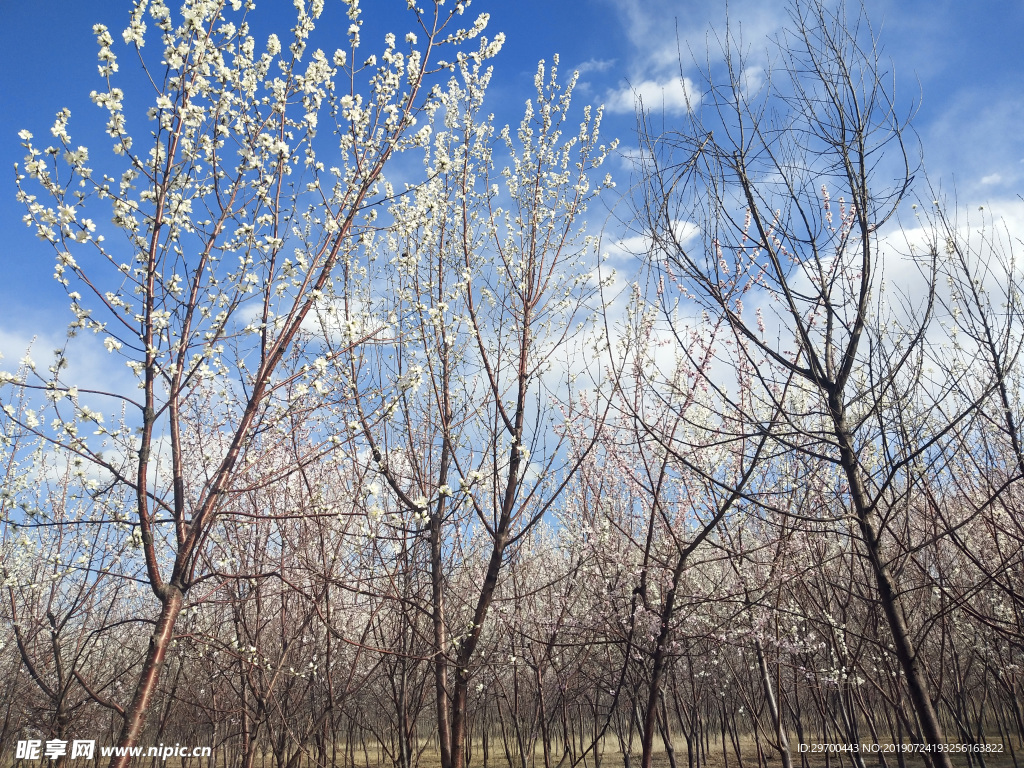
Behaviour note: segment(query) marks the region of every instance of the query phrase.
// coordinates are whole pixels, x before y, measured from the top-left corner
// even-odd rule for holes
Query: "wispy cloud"
[[[605,105],[610,112],[633,113],[640,103],[648,110],[679,114],[696,107],[700,99],[695,68],[703,65],[693,63],[719,59],[717,49],[724,44],[726,17],[719,4],[701,0],[684,8],[667,0],[621,0],[608,8],[618,16],[624,34],[632,48],[615,69],[622,79],[606,86]],[[785,23],[786,18],[780,7],[765,8],[747,0],[739,0],[730,6],[730,16],[743,21],[730,24],[729,33],[749,56],[743,77],[749,90],[756,90],[763,82],[763,65],[767,60],[768,39]]]
[[[996,95],[977,86],[978,93],[961,86],[960,91],[949,96],[942,111],[921,132],[925,147],[925,164],[931,176],[953,180],[961,199],[992,196],[995,187],[1015,192],[1024,178],[1024,144],[1018,127],[1024,122],[1024,100],[1007,93]]]
[[[618,59],[598,59],[592,58],[577,65],[575,69],[581,76],[593,72],[601,73],[609,70],[617,63]]]

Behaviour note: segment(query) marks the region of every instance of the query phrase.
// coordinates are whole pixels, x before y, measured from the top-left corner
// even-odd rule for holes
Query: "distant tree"
[[[639,676],[646,689],[628,691],[638,699],[642,768],[651,768],[659,728],[664,742],[668,737],[663,715],[665,689],[680,633],[696,607],[686,601],[701,602],[684,591],[691,571],[705,556],[708,542],[717,540],[720,527],[732,516],[743,515],[749,498],[758,496],[771,481],[768,442],[775,404],[763,408],[748,398],[752,389],[742,340],[738,350],[722,321],[689,328],[664,323],[665,316],[674,317],[686,307],[658,303],[672,300],[660,276],[653,301],[641,296],[637,285],[611,364],[618,366],[613,406],[618,413],[600,426],[600,441],[583,464],[583,478],[593,484],[592,527],[609,526],[623,551],[594,556],[606,562],[610,579],[630,585],[629,602],[616,607],[627,630],[623,639],[623,668],[616,687],[617,697],[628,679],[632,658],[641,654],[648,660]],[[706,382],[727,359],[740,387],[731,398]],[[743,422],[752,410],[765,419],[753,429]],[[776,396],[784,400],[785,381]]]
[[[118,711],[111,698],[120,681],[120,665],[134,662],[140,645],[130,641],[142,619],[132,614],[133,599],[126,579],[113,577],[111,572],[137,573],[130,527],[124,523],[125,493],[114,491],[96,498],[97,480],[89,475],[90,466],[79,457],[50,452],[45,441],[9,421],[0,437],[0,461],[4,469],[0,502],[0,583],[4,592],[0,604],[0,621],[11,630],[9,649],[16,652],[26,685],[10,680],[11,698],[31,713],[27,724],[50,738],[66,740],[73,729],[96,726],[103,708]],[[48,407],[32,410],[22,398],[16,415],[30,423],[47,419]]]

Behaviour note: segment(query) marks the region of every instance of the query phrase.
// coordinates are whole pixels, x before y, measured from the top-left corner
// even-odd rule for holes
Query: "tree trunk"
[[[788,739],[781,718],[781,711],[775,696],[766,660],[760,640],[755,640],[755,648],[762,685],[780,750],[783,768],[793,768]]]
[[[449,714],[446,645],[446,633],[444,624],[443,579],[443,566],[441,546],[441,520],[436,514],[430,521],[432,616],[434,640],[434,676],[438,733],[441,768],[453,768],[451,741],[452,731],[449,722]]]
[[[847,478],[858,524],[875,581],[879,599],[893,639],[894,652],[906,678],[911,700],[918,717],[925,740],[931,745],[945,745],[945,739],[942,727],[926,689],[914,646],[901,610],[890,572],[882,557],[880,537],[875,521],[876,515],[868,499],[868,495],[862,483],[851,434],[845,422],[845,410],[836,391],[829,393],[829,405],[832,415],[843,468]],[[934,763],[940,768],[952,768],[948,752],[933,752]]]
[[[146,714],[155,692],[168,647],[173,636],[174,625],[182,607],[183,597],[181,590],[172,584],[168,584],[161,605],[161,609],[154,632],[151,637],[142,673],[133,698],[129,706],[125,711],[124,721],[117,743],[118,747],[127,748],[137,744],[145,723]],[[108,768],[127,768],[131,757],[127,754],[113,756]]]

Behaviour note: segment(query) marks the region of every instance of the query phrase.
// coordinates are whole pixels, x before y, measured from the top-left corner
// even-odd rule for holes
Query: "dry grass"
[[[730,743],[726,762],[723,756],[720,742],[713,744],[710,752],[700,764],[701,768],[783,768],[779,754],[767,755],[759,763],[756,744],[753,738],[743,738],[740,744],[740,760]],[[792,746],[794,768],[859,768],[850,754],[799,753],[795,742]],[[591,755],[575,768],[626,768],[626,762],[618,748],[608,744],[603,747],[597,766]],[[487,768],[524,768],[516,755],[510,764],[500,743],[492,740]],[[864,768],[901,768],[895,753],[883,754],[865,754],[861,755]],[[371,761],[367,763],[361,747],[356,750],[355,768],[393,768],[392,763],[382,754],[370,753]],[[984,768],[1017,768],[1009,752],[985,754]],[[440,757],[434,749],[426,749],[420,757],[416,768],[441,768]],[[667,752],[662,748],[655,750],[651,768],[672,768]],[[685,740],[676,745],[676,768],[689,768]],[[905,768],[924,768],[926,764],[921,755],[905,754],[904,759]],[[473,751],[468,768],[484,768],[482,752],[478,743]],[[525,768],[544,768],[543,755],[539,747]],[[952,763],[959,768],[967,768],[972,765],[965,754],[952,754]],[[571,768],[569,760],[559,763],[562,754],[558,753],[552,760],[552,768]],[[640,768],[640,754],[636,753],[631,756],[630,768]],[[265,764],[266,768],[276,768],[269,754]],[[337,768],[351,768],[351,763],[339,761]],[[301,768],[315,768],[315,762],[303,762]],[[975,759],[972,768],[982,768],[981,762]],[[339,758],[345,751],[339,748]],[[257,758],[256,768],[260,768],[260,762]],[[167,763],[168,768],[175,768]]]
[[[712,742],[712,748],[699,768],[783,768],[779,754],[767,755],[759,762],[754,738],[743,738],[740,743],[740,760],[730,743],[726,762],[722,755],[721,742]],[[792,747],[794,768],[860,768],[849,754],[798,753],[795,741]],[[626,768],[626,763],[615,742],[609,741],[603,746],[597,766],[591,755],[575,768]],[[395,768],[384,754],[370,748],[368,763],[363,748],[360,744],[356,749],[355,768]],[[511,763],[507,760],[499,738],[491,741],[489,758],[486,768],[524,768],[517,756]],[[878,754],[862,754],[863,768],[900,768],[897,755],[890,753],[884,755],[885,763]],[[1009,752],[985,754],[984,768],[1017,768]],[[161,768],[207,768],[207,760],[170,760],[156,763]],[[429,747],[420,756],[415,768],[441,768],[439,754]],[[689,768],[685,740],[679,738],[676,747],[676,768]],[[654,754],[652,768],[672,768],[667,752],[659,745]],[[214,755],[216,767],[238,765],[237,755],[219,753]],[[906,754],[904,760],[905,768],[926,768],[921,755]],[[480,744],[475,744],[468,768],[484,768]],[[278,768],[271,753],[255,760],[255,768]],[[345,748],[338,746],[338,763],[333,768],[352,768]],[[539,746],[532,759],[525,768],[544,768],[543,755]],[[952,754],[952,764],[958,768],[970,768],[966,754]],[[572,768],[568,759],[559,764],[561,753],[556,753],[551,768]],[[296,768],[317,768],[314,760],[302,760]],[[631,756],[630,768],[640,768],[640,754],[636,753]],[[137,765],[149,767],[151,759],[143,759]],[[972,768],[983,768],[979,760],[974,760]]]

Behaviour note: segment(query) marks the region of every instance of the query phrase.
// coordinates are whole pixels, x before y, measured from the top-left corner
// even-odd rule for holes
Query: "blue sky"
[[[922,142],[928,174],[967,205],[1009,203],[1024,191],[1024,5],[1020,0],[984,3],[867,0],[867,10],[896,74],[898,98],[906,104],[921,99],[914,126]],[[28,128],[44,146],[55,111],[66,106],[72,110],[71,138],[100,152],[110,143],[102,140],[103,113],[89,101],[88,92],[102,84],[96,72],[94,22],[106,23],[114,35],[127,102],[148,105],[152,98],[118,32],[126,25],[131,3],[124,0],[0,0],[7,35],[0,51],[0,159],[7,173],[0,182],[0,350],[7,359],[0,367],[10,369],[34,334],[58,339],[68,318],[65,294],[52,279],[53,251],[21,223],[22,208],[14,199],[12,164],[23,159],[17,131]],[[668,119],[681,108],[673,94],[678,91],[677,30],[683,45],[700,54],[705,48],[708,29],[720,26],[724,18],[723,4],[709,0],[526,0],[499,2],[476,0],[469,13],[490,12],[489,34],[504,31],[508,41],[496,61],[490,106],[502,122],[518,122],[524,100],[530,96],[537,60],[559,52],[563,70],[582,69],[576,103],[607,103],[606,135],[618,135],[625,150],[636,146],[633,92],[642,90],[648,104],[664,99]],[[741,0],[730,3],[730,15],[744,25],[744,36],[755,52],[786,19],[784,2]],[[403,0],[364,0],[368,20],[362,36],[366,50],[379,48],[384,31],[406,32]],[[293,19],[292,0],[258,0],[255,15],[263,32],[286,32]],[[318,33],[326,48],[333,33],[341,37],[347,24],[340,1],[328,0]],[[621,188],[628,186],[627,163],[612,163]]]

